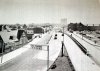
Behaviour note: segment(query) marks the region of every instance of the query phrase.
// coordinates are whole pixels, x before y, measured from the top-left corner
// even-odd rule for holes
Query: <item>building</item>
[[[24,23],[23,28],[26,32],[27,28],[27,25],[25,24]]]
[[[35,27],[34,29],[33,27],[34,34],[40,34],[44,33],[44,29],[41,27]]]
[[[27,28],[27,32],[26,30],[27,34],[28,40],[32,39],[32,38],[34,34],[33,28]]]
[[[29,41],[28,40],[27,36],[25,32],[23,32],[20,38],[20,44],[25,44]]]
[[[3,52],[8,49],[12,50],[13,49],[15,45],[15,41],[17,41],[12,37],[14,36],[9,36],[8,34],[8,37],[4,37],[3,35],[0,35],[0,53]],[[2,50],[3,50],[3,51],[2,52]]]
[[[20,43],[21,44],[26,44],[28,42],[27,33],[26,34],[25,30],[18,30],[17,36],[18,40]]]
[[[44,29],[41,27],[35,27],[33,28],[32,26],[31,28],[27,28],[27,34],[28,40],[29,40],[38,36],[40,37],[40,35],[44,33]]]

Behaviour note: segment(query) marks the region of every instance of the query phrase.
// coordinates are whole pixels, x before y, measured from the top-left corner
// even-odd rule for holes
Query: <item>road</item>
[[[74,35],[73,33],[73,37],[78,41],[87,49],[89,53],[92,57],[91,57],[96,63],[97,64],[100,66],[100,47],[94,46],[88,43],[77,36],[75,36],[79,34]],[[84,37],[83,38],[84,40]]]
[[[57,39],[54,39],[55,33],[56,32],[51,31],[53,32],[46,34],[48,35],[41,37],[43,38],[37,38],[35,42],[33,39],[33,41],[26,45],[27,46],[22,49],[28,48],[29,49],[18,56],[7,62],[0,66],[0,71],[46,71],[47,69],[47,51],[41,50],[37,50],[30,47],[30,44],[39,44],[43,43],[41,44],[47,43],[48,38],[46,37],[51,35],[52,35],[52,36],[48,44],[49,46],[49,66],[52,65],[55,60],[58,56],[60,52],[61,48],[62,44],[61,46],[61,42],[63,39],[62,34],[60,33],[56,33],[57,35]],[[74,43],[76,42],[72,42],[74,41],[66,35],[64,37],[64,43],[66,48],[68,52],[68,54],[71,60],[73,65],[74,65],[76,71],[100,71],[100,67],[91,59],[81,51],[79,47]],[[44,48],[46,48],[45,46]]]
[[[1,65],[0,67],[0,71],[46,71],[47,67],[47,51],[41,50],[37,50],[29,47],[30,46],[29,45],[34,43],[34,39],[32,42],[26,45],[26,47],[28,47],[30,48],[28,50],[16,57]],[[52,37],[49,43],[49,53],[50,51],[49,58],[49,63],[50,65],[49,66],[53,63],[59,54],[60,53],[61,45],[62,38],[61,37],[61,33],[58,33],[57,39],[55,41],[54,38],[55,33],[53,32],[51,32],[52,36]],[[43,42],[45,42],[45,40],[43,39],[47,36],[45,36],[42,38],[38,38],[37,44],[38,43],[42,42],[42,40],[44,40]],[[50,35],[49,33],[48,35]]]
[[[99,68],[98,64],[96,64],[94,60],[93,60],[88,56],[82,52],[78,45],[74,42],[73,41],[71,38],[66,35],[65,34],[64,42],[67,50],[70,58],[72,62],[72,64],[73,64],[76,71],[100,71],[100,66]],[[79,41],[80,44],[82,41]],[[72,37],[74,36],[73,34]],[[76,39],[75,36],[74,38]],[[85,43],[84,44],[85,46]],[[83,45],[83,44],[82,43],[82,45]]]

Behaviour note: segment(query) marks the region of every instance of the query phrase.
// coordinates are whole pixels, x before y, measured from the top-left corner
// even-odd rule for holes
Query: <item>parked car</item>
[[[54,35],[57,36],[57,34]]]
[[[70,33],[73,33],[73,30],[69,30]]]
[[[64,36],[64,33],[61,35]]]
[[[57,36],[55,36],[54,39],[57,39]]]
[[[57,39],[57,34],[55,34],[54,39]]]

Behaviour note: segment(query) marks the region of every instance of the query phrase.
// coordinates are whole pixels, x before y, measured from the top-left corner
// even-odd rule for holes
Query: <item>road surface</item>
[[[73,37],[78,41],[87,49],[89,53],[92,57],[91,57],[96,63],[97,64],[100,66],[100,47],[92,45],[83,40],[77,36],[75,36],[79,34],[74,35],[73,33]],[[83,39],[84,39],[84,38],[83,37]]]
[[[73,43],[73,40],[69,37],[66,35],[65,36],[64,42],[67,50],[70,58],[72,62],[72,64],[73,64],[76,71],[100,71],[100,66],[99,68],[98,64],[94,63],[96,62],[94,61],[89,57],[85,54],[83,53],[79,47],[79,46],[76,45],[74,41]],[[82,42],[81,40],[80,43]],[[72,36],[73,36],[73,35],[72,34]],[[85,45],[85,44],[84,43],[84,45]]]
[[[37,50],[30,47],[30,44],[35,44],[39,43],[37,44],[41,43],[40,44],[45,42],[46,43],[45,41],[48,41],[43,39],[48,36],[47,35],[45,36],[42,38],[37,38],[37,39],[35,42],[34,40],[27,45],[22,49],[27,48],[29,49],[18,56],[7,62],[0,66],[0,71],[46,71],[47,69],[47,51],[41,50]],[[76,71],[100,71],[100,67],[91,59],[81,51],[79,47],[73,42],[71,38],[69,38],[66,34],[64,37],[64,42],[66,48],[68,52],[68,54]],[[49,43],[48,42],[49,46],[49,61],[50,59],[49,64],[49,66],[52,65],[55,60],[58,56],[60,52],[61,48],[62,44],[61,46],[61,40],[62,42],[63,38],[61,35],[62,35],[61,33],[57,33],[57,39],[54,39],[55,33],[56,32],[52,32],[49,34],[48,35],[52,35],[52,37]]]

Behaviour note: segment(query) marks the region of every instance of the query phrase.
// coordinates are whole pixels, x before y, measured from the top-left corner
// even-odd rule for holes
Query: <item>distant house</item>
[[[33,39],[36,34],[40,35],[44,33],[44,29],[41,27],[33,27],[35,28],[31,27],[28,27],[27,30],[18,30],[18,32],[17,37],[20,42],[20,39],[23,32],[25,33],[25,38],[26,36],[28,40],[32,40],[32,37]],[[20,33],[20,34],[19,35],[19,33]]]
[[[1,43],[3,42],[5,50],[6,49],[10,48],[8,47],[13,47],[15,45],[15,41],[17,41],[17,31],[13,31],[9,32],[5,31],[1,31],[0,34],[0,43]],[[1,46],[2,44],[0,44]],[[0,48],[1,48],[1,47],[0,46]]]
[[[47,32],[51,30],[52,28],[52,26],[51,25],[47,25],[45,26],[41,26],[44,28],[44,32]]]
[[[28,42],[28,40],[27,36],[25,32],[23,32],[20,39],[20,44],[24,44]]]
[[[5,31],[10,32],[10,29],[8,25],[0,25],[0,31],[2,31],[7,30]]]
[[[27,28],[26,23],[25,25],[24,23],[23,28],[26,32]]]
[[[27,33],[26,34],[25,30],[18,30],[17,37],[20,43],[20,44],[24,44],[28,42]]]
[[[27,36],[28,40],[32,39],[32,37],[34,34],[33,28],[27,28]]]
[[[14,41],[16,41],[12,39],[12,40],[1,35],[0,38],[0,54],[3,50],[3,52],[7,49],[12,49],[15,44]]]
[[[100,26],[88,26],[92,29],[90,30],[96,31],[94,30],[99,30],[100,32]]]
[[[6,25],[0,25],[0,31],[6,30]]]
[[[28,30],[26,31],[28,40],[29,40],[36,37],[38,35],[39,36],[44,33],[44,29],[41,27],[31,27],[26,29]]]
[[[35,27],[34,29],[33,27],[34,33],[35,34],[39,34],[44,33],[44,29],[41,27]]]

